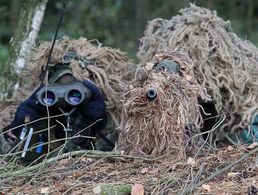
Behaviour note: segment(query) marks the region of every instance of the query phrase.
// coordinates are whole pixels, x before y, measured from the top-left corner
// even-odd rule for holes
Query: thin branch
[[[201,181],[194,186],[195,188],[201,186],[201,185],[206,183],[208,182],[217,176],[228,170],[234,166],[247,158],[251,156],[255,153],[258,152],[258,147],[248,153],[244,155],[240,158],[236,160],[227,166],[215,172],[211,175],[205,179]],[[190,188],[186,190],[185,193],[189,193],[192,189],[193,188]]]
[[[147,161],[156,161],[163,157],[164,156],[159,157],[151,158],[141,156],[123,155],[119,151],[107,152],[95,150],[81,150],[77,151],[74,151],[62,154],[63,155],[58,156],[45,160],[44,161],[40,163],[29,167],[25,167],[24,169],[17,170],[17,171],[0,174],[0,179],[6,179],[12,177],[18,176],[31,172],[40,168],[43,164],[46,165],[59,160],[65,158],[73,156],[78,156],[83,155],[87,157],[94,158],[118,158],[135,159]]]

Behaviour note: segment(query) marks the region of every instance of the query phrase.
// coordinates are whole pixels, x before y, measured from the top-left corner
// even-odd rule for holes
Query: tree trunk
[[[20,0],[20,11],[18,25],[15,33],[11,41],[11,46],[9,60],[9,65],[13,70],[15,78],[9,83],[12,85],[17,84],[19,76],[21,72],[27,64],[29,55],[31,54],[32,49],[35,44],[41,24],[43,19],[46,6],[48,0]],[[7,94],[10,96],[10,92]]]
[[[149,10],[150,6],[149,5],[149,1],[147,0],[136,0],[134,1],[135,11],[135,32],[137,37],[142,36],[142,34],[147,23],[148,18],[149,14]]]
[[[254,12],[254,1],[252,0],[248,0],[247,3],[248,3],[247,8],[248,6],[247,11],[246,24],[246,28],[247,34],[250,40],[250,36],[252,32],[252,24]]]
[[[11,30],[11,34],[15,34],[14,33],[16,29],[18,18],[19,9],[20,5],[20,2],[16,0],[11,0],[9,1],[10,11],[9,18]]]

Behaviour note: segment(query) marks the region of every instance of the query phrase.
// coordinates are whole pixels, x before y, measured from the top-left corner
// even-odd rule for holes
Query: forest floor
[[[184,160],[176,159],[176,156],[167,155],[155,159],[133,156],[129,156],[113,152],[88,151],[70,154],[66,154],[58,158],[45,160],[39,164],[30,166],[25,168],[13,169],[6,165],[6,169],[4,172],[4,166],[1,167],[0,178],[0,194],[75,194],[122,194],[130,194],[131,190],[135,191],[135,186],[140,186],[140,190],[131,194],[136,195],[147,194],[191,194],[195,192],[199,194],[257,194],[258,180],[258,166],[257,147],[251,148],[242,147],[236,148],[229,146],[219,150],[202,149],[196,157],[188,157]]]

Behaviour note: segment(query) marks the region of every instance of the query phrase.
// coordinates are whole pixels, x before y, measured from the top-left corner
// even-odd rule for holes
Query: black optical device
[[[157,96],[157,93],[155,89],[154,88],[150,88],[147,92],[146,94],[147,98],[151,101],[155,100]]]
[[[40,104],[44,106],[52,107],[61,106],[68,107],[66,106],[74,107],[79,105],[87,101],[91,98],[91,91],[85,86],[82,83],[78,82],[73,82],[75,83],[61,84],[60,84],[44,86],[36,93],[36,97]]]

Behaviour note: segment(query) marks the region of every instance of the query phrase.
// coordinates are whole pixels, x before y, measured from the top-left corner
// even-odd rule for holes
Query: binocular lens
[[[44,93],[43,92],[43,96],[42,99],[45,105],[51,106],[54,102],[55,100],[55,96],[53,92],[49,91],[48,91]]]
[[[81,93],[77,90],[71,90],[68,94],[68,100],[74,105],[75,105],[79,104],[82,98],[82,97]]]

